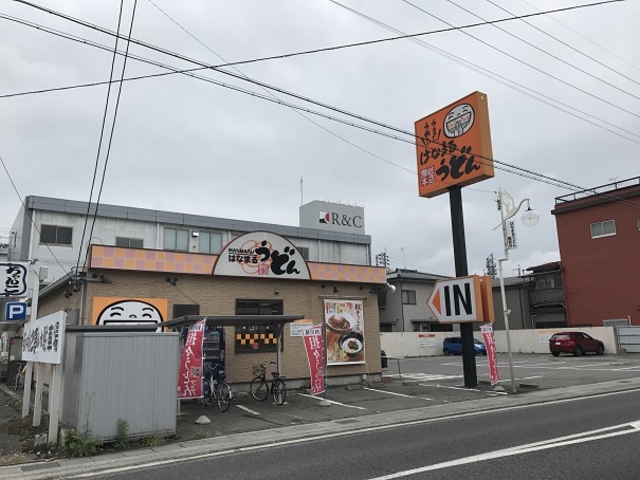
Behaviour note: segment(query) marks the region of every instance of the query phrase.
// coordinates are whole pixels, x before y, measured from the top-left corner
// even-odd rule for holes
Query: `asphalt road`
[[[588,480],[608,478],[636,480],[638,476],[640,441],[640,390],[527,406],[460,416],[452,419],[429,421],[364,430],[344,435],[332,434],[319,438],[251,448],[193,460],[169,462],[108,475],[93,474],[92,478],[156,480],[184,479],[249,480],[253,479],[358,480],[389,480],[397,478],[438,480],[468,478],[476,480],[577,478]]]

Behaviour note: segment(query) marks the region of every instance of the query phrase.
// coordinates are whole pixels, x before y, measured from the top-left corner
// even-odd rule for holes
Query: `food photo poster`
[[[363,305],[362,300],[342,300],[324,299],[324,315],[326,331],[327,365],[342,365],[361,364],[365,363],[365,351]]]

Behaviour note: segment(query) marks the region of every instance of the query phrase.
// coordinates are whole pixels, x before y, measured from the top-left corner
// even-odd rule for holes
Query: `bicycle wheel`
[[[256,377],[252,380],[250,388],[250,392],[253,398],[258,401],[263,401],[268,397],[269,391],[267,383],[264,377]]]
[[[286,400],[286,390],[285,383],[281,380],[277,379],[273,381],[272,389],[272,393],[274,401],[276,405],[280,406],[284,404]]]
[[[217,390],[217,398],[218,406],[221,412],[225,412],[229,409],[231,402],[231,390],[228,384],[222,383]]]
[[[203,383],[203,396],[201,399],[201,403],[206,406],[208,406],[212,401],[213,395],[213,391],[211,382],[209,380],[205,379]]]

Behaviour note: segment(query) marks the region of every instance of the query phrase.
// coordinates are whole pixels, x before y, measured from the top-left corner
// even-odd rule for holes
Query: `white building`
[[[362,265],[371,265],[371,237],[364,234],[364,213],[362,208],[324,202],[312,202],[301,207],[301,218],[305,217],[304,227],[299,227],[220,218],[123,206],[100,204],[91,235],[95,204],[77,201],[34,196],[28,196],[16,218],[10,232],[8,251],[8,261],[39,260],[41,265],[49,266],[48,284],[84,265],[86,253],[90,244],[98,244],[193,253],[218,254],[226,243],[245,233],[255,231],[269,231],[288,238],[308,261]],[[324,219],[337,217],[330,212],[339,212],[344,222],[337,227]],[[82,236],[88,212],[88,221],[84,241]],[[309,228],[316,218],[316,228]],[[316,215],[309,210],[318,210]],[[358,216],[355,222],[349,219]]]

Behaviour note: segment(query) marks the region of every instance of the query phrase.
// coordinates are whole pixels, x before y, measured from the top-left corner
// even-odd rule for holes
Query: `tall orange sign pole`
[[[484,93],[475,92],[442,109],[415,122],[419,195],[428,199],[449,191],[456,277],[464,277],[468,275],[468,269],[461,192],[462,187],[476,183],[494,176],[487,97]],[[460,323],[460,328],[462,340],[464,383],[467,388],[477,387],[477,377],[472,323]]]

